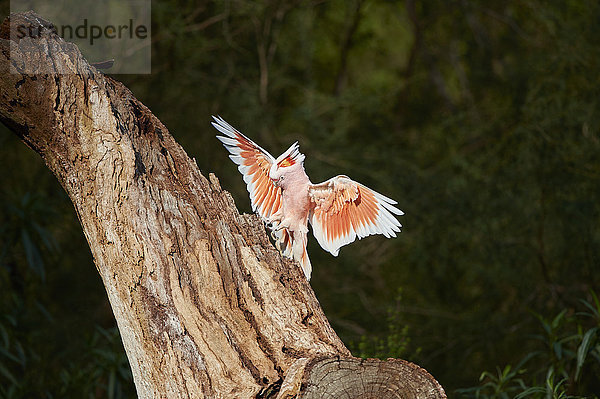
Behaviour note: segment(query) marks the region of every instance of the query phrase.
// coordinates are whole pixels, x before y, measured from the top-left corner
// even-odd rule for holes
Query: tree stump
[[[282,258],[269,241],[262,223],[255,215],[240,215],[230,195],[222,190],[215,175],[206,179],[164,126],[125,86],[95,69],[82,56],[77,47],[52,33],[51,24],[32,12],[13,14],[0,26],[1,69],[0,90],[0,119],[37,153],[56,176],[73,203],[109,298],[132,370],[139,398],[445,398],[443,389],[425,370],[403,360],[354,359],[331,327],[298,264]],[[13,30],[20,25],[34,29],[38,36],[18,38]]]

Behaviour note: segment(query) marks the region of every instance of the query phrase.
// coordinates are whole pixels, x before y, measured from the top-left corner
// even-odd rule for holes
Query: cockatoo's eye
[[[276,179],[270,179],[272,180],[274,185],[276,186],[280,186],[280,183],[284,180],[284,176],[282,176],[284,175],[280,176]]]
[[[283,176],[280,176],[276,178],[270,177],[271,180],[275,186],[279,186],[279,184],[282,180],[283,182]]]

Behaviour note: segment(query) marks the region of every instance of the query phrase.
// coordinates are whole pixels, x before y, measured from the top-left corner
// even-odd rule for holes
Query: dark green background
[[[522,392],[541,397],[592,396],[600,393],[600,306],[594,299],[600,283],[600,6],[598,1],[386,1],[382,0],[280,1],[164,1],[152,2],[152,74],[117,76],[157,115],[206,175],[213,171],[232,194],[240,211],[251,211],[245,185],[209,123],[217,113],[276,156],[297,139],[306,158],[305,168],[314,183],[342,173],[398,201],[404,227],[397,240],[373,236],[343,248],[336,259],[322,250],[311,236],[309,249],[314,271],[311,283],[333,327],[355,355],[369,357],[403,357],[427,368],[452,396],[511,397]],[[135,393],[112,313],[70,201],[38,157],[2,126],[0,138],[0,397],[132,397]]]

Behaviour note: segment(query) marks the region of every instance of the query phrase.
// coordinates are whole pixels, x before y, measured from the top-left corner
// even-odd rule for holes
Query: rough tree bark
[[[262,223],[253,215],[239,215],[229,194],[222,190],[216,177],[206,179],[164,126],[124,85],[101,73],[87,63],[76,46],[51,33],[49,23],[32,13],[13,14],[0,28],[1,71],[0,86],[0,120],[42,157],[72,200],[115,315],[140,398],[175,398],[194,397],[217,398],[322,398],[445,398],[444,390],[423,368],[397,358],[386,361],[354,359],[330,326],[299,266],[282,258],[269,242]],[[41,33],[40,37],[11,38],[11,26],[26,25]],[[50,65],[55,73],[23,73],[24,67],[45,72]]]

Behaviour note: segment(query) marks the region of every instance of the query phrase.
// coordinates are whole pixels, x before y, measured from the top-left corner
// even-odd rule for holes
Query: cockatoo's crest
[[[297,163],[302,163],[306,157],[299,151],[299,146],[297,141],[291,145],[288,149],[275,160],[275,163],[280,167],[289,167],[294,165]]]

